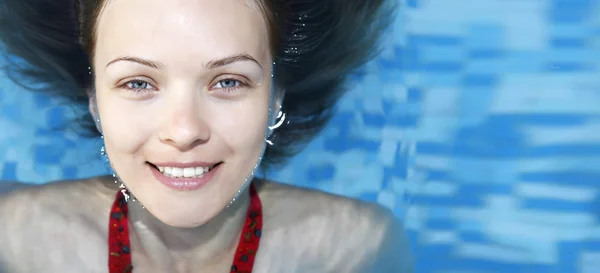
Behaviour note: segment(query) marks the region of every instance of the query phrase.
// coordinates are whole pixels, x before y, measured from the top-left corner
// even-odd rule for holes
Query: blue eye
[[[147,82],[142,80],[134,80],[129,82],[128,82],[125,84],[127,88],[135,90],[142,90],[149,89],[147,88],[151,85]]]
[[[234,89],[243,85],[243,83],[237,80],[233,79],[226,79],[216,82],[218,83],[214,86],[217,88],[228,89]]]
[[[249,87],[249,84],[246,83],[242,81],[232,78],[224,78],[226,79],[218,80],[216,84],[212,86],[212,88],[221,91],[219,92],[230,93],[236,93],[242,89],[242,88]]]
[[[120,88],[122,88],[132,93],[137,96],[142,96],[151,95],[154,91],[158,90],[152,84],[145,80],[138,79],[134,79],[132,80],[127,82],[120,86]]]

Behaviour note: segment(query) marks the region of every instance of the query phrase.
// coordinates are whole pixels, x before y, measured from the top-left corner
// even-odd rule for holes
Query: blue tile
[[[550,40],[550,44],[552,47],[567,48],[581,49],[586,47],[587,43],[586,44],[586,39],[582,37],[578,38],[560,38],[556,37],[558,38],[553,38]]]
[[[18,180],[18,178],[16,174],[16,170],[17,164],[16,162],[4,162],[3,165],[3,170],[1,179],[4,180],[10,181],[14,181]]]
[[[55,107],[50,109],[49,109],[46,116],[47,120],[46,124],[51,128],[58,128],[62,127],[66,124],[67,120],[66,116],[65,109],[60,107]]]
[[[531,209],[546,210],[551,207],[553,212],[569,212],[576,213],[580,211],[585,211],[592,208],[592,204],[585,202],[577,202],[566,200],[557,200],[554,198],[526,198],[521,200],[520,204],[523,209]]]
[[[59,162],[62,155],[63,155],[62,151],[58,150],[54,146],[50,145],[38,145],[35,150],[34,152],[35,158],[34,156],[35,161],[40,163],[43,164],[55,164]]]
[[[419,2],[419,0],[407,0],[407,5],[412,8],[418,8]]]
[[[474,74],[467,74],[463,79],[463,83],[461,83],[465,86],[474,86],[493,87],[497,85],[498,83],[498,79],[496,75]]]
[[[324,181],[331,180],[335,174],[335,170],[334,166],[330,165],[324,165],[322,166],[313,166],[308,168],[307,171],[307,175],[308,181],[319,181],[326,180]]]
[[[21,110],[18,105],[4,105],[1,110],[2,116],[4,118],[14,121],[19,121],[21,118]]]
[[[76,179],[78,177],[77,168],[75,167],[64,167],[62,168],[63,172],[63,176],[68,180],[72,179]]]
[[[362,114],[365,125],[372,126],[381,127],[386,124],[385,123],[386,118],[384,115],[367,113],[364,113]]]

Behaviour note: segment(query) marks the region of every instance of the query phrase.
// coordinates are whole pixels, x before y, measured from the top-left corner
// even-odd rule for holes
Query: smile
[[[156,166],[157,169],[164,175],[168,177],[179,178],[198,178],[203,176],[217,165],[207,166],[187,167],[185,168],[165,166]]]
[[[223,164],[223,162],[215,163],[196,163],[188,164],[166,163],[156,165],[148,162],[148,164],[152,173],[157,180],[169,188],[180,191],[193,191],[202,187],[206,184],[213,180],[213,178]]]

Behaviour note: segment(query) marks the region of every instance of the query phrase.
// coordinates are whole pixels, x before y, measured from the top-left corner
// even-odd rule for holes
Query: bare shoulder
[[[286,215],[290,217],[290,221],[294,222],[300,218],[304,221],[316,220],[330,222],[346,226],[345,228],[337,231],[348,232],[359,231],[368,229],[371,230],[376,227],[384,227],[389,225],[393,222],[394,218],[392,213],[380,205],[316,190],[302,188],[275,182],[261,182],[258,187],[260,194],[267,211],[278,215]],[[352,226],[345,225],[352,223]]]
[[[0,224],[3,228],[0,238],[0,263],[10,272],[58,272],[59,267],[64,272],[72,272],[68,269],[85,268],[97,261],[90,261],[96,257],[104,257],[95,252],[103,249],[105,233],[101,222],[107,219],[110,201],[109,194],[112,189],[100,178],[93,178],[84,180],[56,182],[38,186],[28,186],[0,195]],[[85,253],[93,253],[84,257],[76,254],[78,249],[86,249]]]
[[[410,272],[410,259],[408,243],[404,235],[402,224],[389,210],[379,205],[319,191],[301,188],[273,182],[263,182],[258,184],[261,198],[264,207],[265,219],[264,236],[268,236],[269,226],[277,238],[273,240],[275,244],[295,244],[289,248],[302,252],[297,254],[305,261],[309,260],[316,263],[310,270],[322,269],[326,272]],[[393,264],[389,259],[395,260]]]
[[[117,191],[117,187],[107,183],[107,179],[103,177],[96,177],[87,179],[67,181],[59,181],[41,185],[29,185],[17,183],[13,183],[12,190],[0,194],[0,220],[11,219],[11,224],[18,222],[22,219],[26,219],[28,221],[47,220],[47,217],[56,217],[60,216],[69,217],[78,217],[83,215],[88,216],[92,211],[96,213],[98,208],[104,207],[113,200],[112,198]]]

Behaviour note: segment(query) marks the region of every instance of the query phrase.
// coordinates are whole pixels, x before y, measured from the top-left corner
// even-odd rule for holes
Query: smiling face
[[[268,122],[271,92],[271,58],[267,25],[262,10],[250,0],[112,0],[103,8],[98,21],[94,64],[97,110],[101,123],[107,154],[115,171],[140,202],[158,219],[171,226],[190,227],[202,224],[214,217],[226,207],[259,162],[265,147],[264,140]]]

